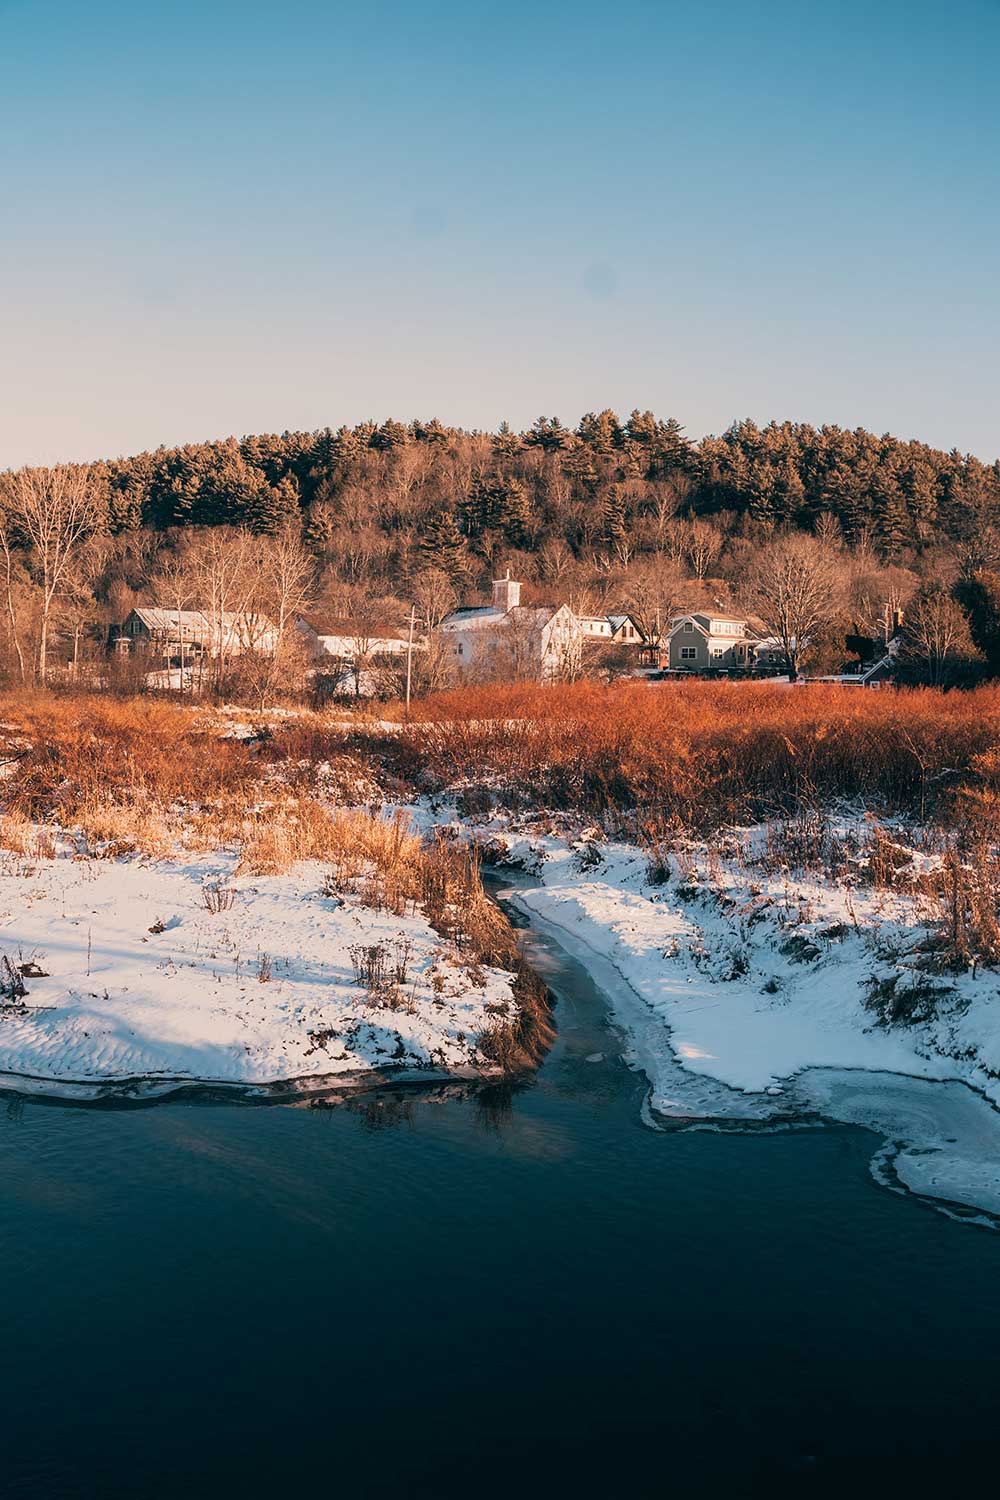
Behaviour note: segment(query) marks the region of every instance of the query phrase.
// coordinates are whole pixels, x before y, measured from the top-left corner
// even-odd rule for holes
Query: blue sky
[[[860,425],[992,457],[999,455],[1000,297],[1000,89],[1000,0],[746,4],[728,0],[592,3],[283,3],[0,0],[0,162],[2,166],[0,466],[107,455],[208,437],[415,415],[470,426],[526,425],[542,411],[574,423],[585,409],[651,407],[699,436],[742,416]]]

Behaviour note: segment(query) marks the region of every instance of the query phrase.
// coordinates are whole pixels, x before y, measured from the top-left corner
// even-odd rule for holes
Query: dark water
[[[685,1495],[944,1493],[997,1470],[1000,1238],[875,1187],[867,1170],[874,1137],[845,1127],[770,1134],[653,1133],[639,1123],[643,1082],[615,1060],[615,1039],[586,976],[568,962],[560,973],[559,1042],[535,1083],[503,1109],[456,1098],[333,1110],[193,1103],[101,1111],[25,1102],[0,1115],[2,1360],[0,1490],[2,1496]]]

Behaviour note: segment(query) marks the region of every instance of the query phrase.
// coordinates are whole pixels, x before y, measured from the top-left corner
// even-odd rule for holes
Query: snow
[[[906,968],[898,954],[912,943],[924,918],[912,896],[747,867],[746,854],[761,831],[746,831],[740,858],[723,864],[717,849],[694,850],[683,871],[674,863],[667,884],[650,884],[647,855],[633,846],[562,831],[555,816],[544,833],[499,815],[467,831],[499,858],[531,874],[512,885],[512,900],[588,968],[606,994],[626,1041],[624,1056],[649,1079],[648,1117],[744,1122],[795,1119],[811,1114],[868,1127],[887,1139],[872,1166],[880,1182],[1000,1216],[1000,975],[984,970],[942,980],[934,1018],[918,1024],[883,1025],[865,1003],[869,979]]]
[[[375,1070],[398,1076],[471,1076],[483,1070],[474,1052],[476,1035],[496,1019],[484,1007],[511,1004],[509,976],[499,971],[469,972],[421,915],[402,917],[365,908],[356,897],[326,895],[324,867],[305,863],[289,874],[270,877],[236,876],[236,856],[220,853],[169,861],[60,858],[32,861],[6,854],[0,867],[0,952],[19,965],[34,960],[46,977],[28,978],[26,1003],[0,1008],[0,1076],[52,1092],[95,1091],[139,1079],[146,1091],[199,1080],[254,1087],[289,1080],[360,1077]],[[378,943],[410,945],[401,1009],[374,1003],[356,980],[350,948]],[[205,891],[233,892],[230,909],[211,912]]]

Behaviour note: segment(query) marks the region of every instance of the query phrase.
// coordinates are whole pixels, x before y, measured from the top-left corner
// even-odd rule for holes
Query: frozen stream
[[[880,1138],[871,1163],[873,1177],[884,1186],[917,1194],[947,1209],[977,1212],[983,1224],[1000,1218],[1000,1112],[972,1088],[960,1082],[940,1082],[892,1072],[822,1067],[805,1068],[780,1090],[754,1093],[734,1089],[701,1072],[692,1072],[677,1061],[665,1023],[642,1000],[609,959],[597,952],[578,931],[541,916],[531,907],[532,878],[504,879],[507,896],[537,931],[542,931],[585,968],[603,992],[624,1035],[624,1059],[644,1073],[652,1086],[643,1112],[648,1124],[701,1121],[706,1126],[805,1124],[814,1114],[824,1120],[866,1127]]]

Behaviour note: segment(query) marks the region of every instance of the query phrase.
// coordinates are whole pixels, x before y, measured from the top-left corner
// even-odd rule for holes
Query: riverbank
[[[761,832],[746,830],[738,858],[721,859],[719,844],[668,856],[601,838],[594,829],[553,831],[553,818],[514,818],[502,813],[454,822],[500,867],[516,871],[510,898],[536,928],[546,931],[600,983],[623,1034],[625,1059],[648,1078],[647,1122],[746,1125],[797,1123],[812,1117],[866,1125],[884,1139],[871,1164],[882,1185],[1000,1216],[1000,977],[991,969],[937,975],[928,1014],[905,1021],[888,1019],[876,1000],[894,975],[926,983],[913,961],[923,950],[933,916],[912,893],[828,884],[807,874],[751,868],[746,854]],[[419,813],[426,822],[446,820],[455,810],[438,804]]]
[[[81,1097],[116,1089],[150,1095],[199,1081],[244,1087],[354,1080],[492,1076],[503,1070],[494,1050],[498,1029],[516,1025],[519,1012],[513,972],[483,964],[436,931],[423,910],[375,910],[358,894],[332,883],[329,866],[308,860],[276,876],[240,873],[237,853],[220,851],[161,860],[80,858],[73,843],[54,840],[43,858],[6,852],[0,871],[0,949],[6,995],[0,1013],[0,1073],[9,1086]]]

